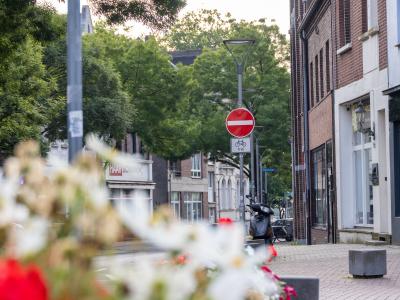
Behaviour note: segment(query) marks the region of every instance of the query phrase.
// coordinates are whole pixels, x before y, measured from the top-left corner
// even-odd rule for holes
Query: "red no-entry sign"
[[[255,121],[254,117],[250,111],[244,108],[236,108],[229,113],[226,119],[226,127],[229,133],[233,136],[238,138],[242,138],[248,136],[253,130],[255,125]]]

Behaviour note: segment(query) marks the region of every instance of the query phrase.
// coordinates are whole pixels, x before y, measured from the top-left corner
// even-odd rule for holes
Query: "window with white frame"
[[[183,215],[183,219],[184,219],[190,222],[197,222],[201,220],[202,218],[202,194],[199,192],[186,192],[183,194],[184,204]]]
[[[214,183],[215,177],[214,172],[208,172],[208,202],[210,203],[214,202]]]
[[[192,155],[191,160],[192,165],[191,172],[191,177],[194,178],[201,178],[201,153],[197,153],[197,154]]]
[[[220,207],[222,210],[226,209],[226,183],[225,179],[222,179],[219,190],[219,201]]]
[[[180,217],[180,193],[178,192],[171,192],[171,208],[175,217],[179,219]]]
[[[369,174],[371,173],[372,165],[372,156],[371,152],[372,146],[372,141],[369,133],[359,132],[356,117],[355,109],[357,108],[357,104],[352,106],[353,132],[353,149],[354,171],[354,175],[355,197],[356,201],[355,205],[356,209],[355,222],[357,226],[366,226],[373,225],[374,221],[373,216],[373,186],[369,178]],[[365,118],[365,124],[370,124],[370,109],[369,102],[364,102]]]

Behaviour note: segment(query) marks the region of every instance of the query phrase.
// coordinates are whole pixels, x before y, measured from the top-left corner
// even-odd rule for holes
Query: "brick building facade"
[[[390,181],[388,99],[382,93],[388,83],[387,73],[388,61],[387,32],[387,8],[385,0],[291,0],[292,103],[293,130],[295,217],[295,231],[297,239],[305,239],[309,243],[336,242],[337,238],[345,242],[353,242],[372,238],[389,239],[391,234],[390,217]]]
[[[314,244],[318,243],[335,242],[336,238],[336,205],[333,181],[334,168],[333,151],[333,64],[332,49],[333,45],[332,30],[333,11],[331,1],[300,1],[291,1],[292,82],[293,149],[294,155],[293,171],[294,183],[295,237],[299,240],[303,240]]]

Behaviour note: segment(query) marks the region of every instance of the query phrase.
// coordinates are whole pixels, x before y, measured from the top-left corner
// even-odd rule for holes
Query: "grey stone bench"
[[[359,250],[349,250],[349,273],[355,278],[372,278],[381,277],[387,274],[386,251],[385,249],[361,249]]]
[[[314,277],[300,276],[280,276],[280,280],[284,282],[288,285],[294,288],[297,294],[297,297],[293,297],[293,299],[300,300],[319,300],[319,278]]]

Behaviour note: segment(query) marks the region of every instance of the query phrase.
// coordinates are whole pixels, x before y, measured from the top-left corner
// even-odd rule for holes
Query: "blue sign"
[[[263,172],[270,173],[276,173],[277,171],[277,169],[275,168],[263,168],[263,170],[262,168]]]

